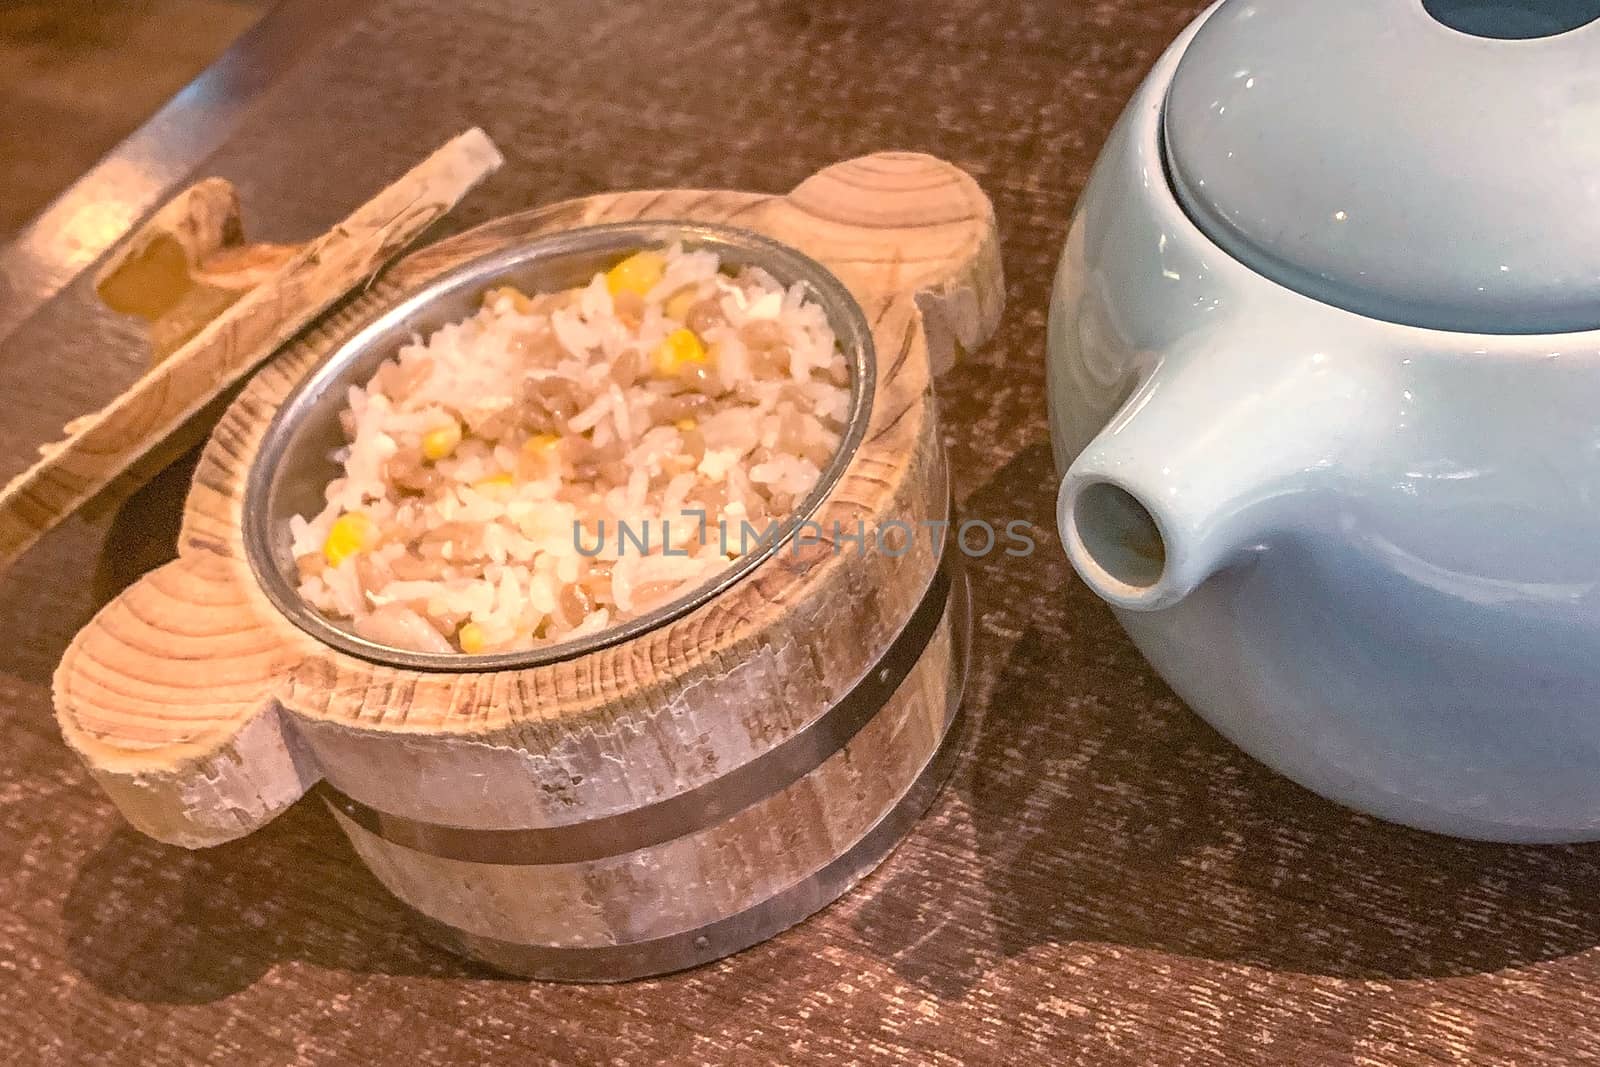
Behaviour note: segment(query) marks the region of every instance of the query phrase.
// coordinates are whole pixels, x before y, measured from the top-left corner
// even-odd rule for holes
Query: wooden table
[[[117,589],[170,554],[187,471],[181,463],[115,513],[70,521],[0,581],[0,1058],[6,1064],[540,1062],[1270,1064],[1600,1062],[1600,847],[1516,848],[1460,843],[1377,823],[1324,803],[1243,756],[1181,707],[1047,541],[1031,560],[989,559],[976,565],[976,663],[967,698],[974,729],[955,777],[921,827],[865,886],[800,928],[729,961],[675,977],[621,987],[538,986],[492,977],[422,945],[316,803],[304,803],[255,838],[198,854],[162,846],[128,830],[60,741],[50,712],[50,673],[70,635]],[[1054,485],[1045,426],[1042,353],[1048,285],[1074,199],[1112,120],[1159,50],[1201,6],[1198,0],[1139,0],[1094,4],[985,0],[585,2],[289,0],[0,255],[0,477],[23,462],[16,443],[114,391],[138,369],[128,328],[91,310],[81,272],[159,197],[192,176],[220,173],[238,183],[259,237],[293,239],[328,223],[427,147],[476,122],[505,149],[510,163],[451,220],[455,229],[536,202],[612,188],[693,184],[780,191],[823,163],[886,146],[925,149],[958,161],[982,181],[999,209],[1010,290],[1005,328],[941,387],[960,505],[966,515],[1052,525]]]

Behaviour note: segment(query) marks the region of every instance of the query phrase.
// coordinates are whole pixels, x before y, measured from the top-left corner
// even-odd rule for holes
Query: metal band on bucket
[[[420,821],[369,807],[324,783],[318,787],[328,805],[351,822],[389,843],[441,858],[490,865],[523,866],[593,861],[670,841],[714,824],[790,786],[843,748],[880,710],[919,661],[950,606],[953,638],[964,639],[969,611],[967,583],[947,539],[929,587],[896,638],[857,684],[812,723],[762,754],[722,776],[680,794],[618,814],[563,825],[507,829],[468,828]]]
[[[926,811],[951,772],[962,746],[964,724],[957,691],[951,698],[953,714],[941,745],[901,799],[854,845],[813,875],[745,910],[693,930],[639,942],[578,948],[515,943],[461,931],[406,905],[433,941],[452,951],[478,960],[493,968],[519,976],[573,982],[616,982],[673,972],[717,960],[757,944],[797,924],[839,898],[885,860]]]
[[[693,929],[639,941],[589,946],[564,946],[518,943],[461,930],[405,904],[431,941],[501,971],[525,977],[574,982],[616,982],[662,974],[703,964],[748,948],[798,923],[840,897],[888,857],[930,805],[955,765],[965,732],[960,707],[970,655],[971,608],[967,576],[941,568],[934,585],[940,595],[924,597],[924,605],[936,599],[941,609],[933,623],[949,614],[952,678],[946,702],[943,739],[900,798],[849,848],[809,876],[743,910]]]

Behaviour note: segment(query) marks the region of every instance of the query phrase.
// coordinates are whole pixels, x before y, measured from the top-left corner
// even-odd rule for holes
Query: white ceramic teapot
[[[1323,795],[1389,819],[1451,834],[1526,842],[1600,837],[1600,0],[1223,0],[1199,19],[1159,61],[1112,134],[1077,210],[1056,283],[1049,330],[1051,420],[1061,482],[1058,521],[1073,564],[1181,697],[1245,750]]]

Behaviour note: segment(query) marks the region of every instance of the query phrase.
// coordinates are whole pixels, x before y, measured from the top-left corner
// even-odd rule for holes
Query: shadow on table
[[[416,934],[403,907],[363,867],[321,803],[307,799],[246,839],[198,852],[162,844],[123,826],[82,867],[63,907],[71,963],[99,989],[133,1000],[174,1003],[206,1003],[247,988],[278,961],[301,960],[323,967],[366,973],[447,977],[493,977],[491,973],[430,946]]]
[[[91,582],[95,610],[107,603],[146,573],[174,559],[183,517],[183,509],[202,451],[197,445],[154,474],[115,508]]]
[[[9,568],[0,571],[0,630],[28,637],[0,649],[0,671],[45,686],[73,635],[105,604],[145,573],[174,558],[183,504],[200,452],[195,448],[167,466],[125,499],[101,498],[45,536]]]
[[[963,865],[947,885],[921,871],[890,876],[856,914],[858,927],[893,954],[899,972],[949,995],[971,987],[996,963],[1037,946],[1093,941],[1307,974],[1368,978],[1468,975],[1566,956],[1600,944],[1600,846],[1502,846],[1459,841],[1379,822],[1324,801],[1248,758],[1188,711],[1148,668],[1107,611],[1074,576],[1054,540],[1029,560],[977,560],[974,570],[977,626],[968,704],[978,733],[951,786],[969,818],[981,887]],[[1055,481],[1047,448],[1041,444],[1020,454],[964,505],[967,516],[1020,515],[1051,526]],[[943,904],[951,910],[943,931],[895,953],[892,942],[928,924],[909,920],[918,908],[933,914]]]

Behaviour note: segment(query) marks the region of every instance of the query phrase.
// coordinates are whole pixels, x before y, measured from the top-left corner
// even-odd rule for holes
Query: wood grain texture
[[[402,168],[408,147],[481,119],[511,161],[457,216],[461,227],[540,202],[618,188],[694,186],[784,190],[827,162],[891,145],[943,154],[977,176],[996,204],[1009,291],[1001,333],[940,381],[940,414],[960,510],[968,516],[1032,521],[1041,540],[1033,557],[971,560],[978,620],[967,708],[975,733],[950,789],[890,861],[848,898],[781,937],[715,966],[622,988],[570,988],[496,979],[419,944],[404,913],[355,856],[324,807],[302,802],[250,839],[199,853],[158,845],[129,828],[55,732],[48,677],[75,629],[131,578],[171,557],[189,469],[170,470],[116,515],[68,521],[0,583],[0,913],[0,1050],[16,1065],[438,1063],[955,1065],[1527,1065],[1600,1063],[1600,846],[1514,847],[1455,842],[1374,822],[1334,807],[1255,764],[1182,707],[1071,571],[1052,537],[1055,480],[1046,439],[1042,357],[1048,289],[1073,204],[1101,143],[1139,77],[1202,0],[677,3],[647,5],[398,0],[299,47],[299,64],[258,97],[187,168],[234,179],[266,237],[286,240],[327,225],[353,204],[352,181]],[[394,130],[330,176],[300,164],[336,150],[347,122]],[[61,351],[55,327],[79,311],[57,302],[22,329],[29,350]]]
[[[235,190],[214,180],[198,183],[164,206],[114,254],[96,278],[96,292],[112,308],[150,321],[153,365],[103,407],[75,415],[61,432],[35,444],[40,458],[0,489],[0,569],[5,567],[59,521],[113,484],[147,453],[183,430],[190,420],[353,287],[369,277],[443,215],[503,160],[480,129],[457,135],[334,227],[298,248],[244,247]]]

